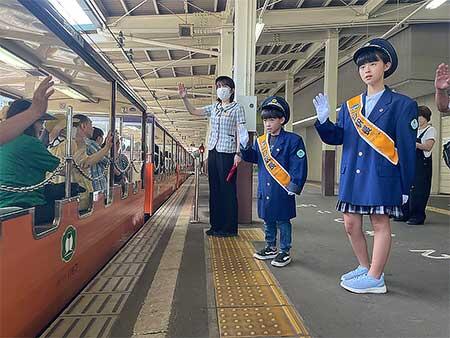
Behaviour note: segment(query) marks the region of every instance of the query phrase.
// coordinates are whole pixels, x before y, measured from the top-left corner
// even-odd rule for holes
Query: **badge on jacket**
[[[303,158],[305,155],[305,154],[304,150],[300,149],[297,151],[297,155],[299,158]]]
[[[415,130],[418,128],[418,123],[417,119],[413,119],[411,122],[411,127],[414,131]]]

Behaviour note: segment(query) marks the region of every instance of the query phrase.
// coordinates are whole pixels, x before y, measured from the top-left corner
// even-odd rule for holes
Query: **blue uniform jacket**
[[[415,157],[417,126],[417,118],[418,108],[416,102],[406,96],[392,92],[387,86],[385,91],[370,114],[368,119],[387,134],[394,141],[399,157],[398,165],[394,165],[372,148],[360,137],[351,120],[347,107],[345,102],[341,107],[336,124],[332,123],[328,120],[322,124],[317,120],[315,126],[323,142],[332,145],[343,145],[342,153],[339,192],[339,200],[361,206],[400,206],[402,202],[402,195],[408,195],[415,175]]]
[[[279,221],[288,221],[296,216],[296,210],[295,195],[288,195],[285,189],[277,183],[266,169],[264,165],[257,141],[255,141],[253,147],[241,148],[242,157],[244,161],[258,164],[258,190],[257,194],[258,202],[258,214],[260,218],[268,222]],[[302,138],[298,135],[293,133],[287,132],[282,129],[273,147],[271,154],[278,162],[289,174],[291,178],[291,182],[289,190],[298,194],[302,191],[307,175],[307,160],[305,147]]]

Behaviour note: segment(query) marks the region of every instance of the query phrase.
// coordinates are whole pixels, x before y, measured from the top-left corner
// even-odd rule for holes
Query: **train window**
[[[142,159],[142,149],[141,145],[142,135],[142,126],[140,122],[126,122],[125,123],[126,119],[124,119],[122,130],[122,138],[123,140],[122,147],[126,156],[127,156],[130,162],[129,177],[129,183],[135,183],[141,179]]]
[[[165,143],[164,152],[165,156],[164,163],[164,172],[169,173],[171,173],[172,152],[172,139],[166,132],[165,135]]]
[[[164,142],[164,131],[157,125],[155,125],[154,144],[154,158],[155,174],[159,174],[163,172],[163,164],[164,158],[163,154]]]
[[[147,158],[147,155],[150,155],[150,157],[153,153],[152,145],[153,143],[153,122],[151,122],[147,121],[146,126],[146,154],[145,158]]]
[[[109,131],[110,129],[110,118],[107,116],[89,116],[92,121],[93,126],[99,128],[103,131],[105,136]],[[119,126],[121,125],[121,118],[119,117],[117,118],[116,119],[116,130],[119,130]],[[107,113],[109,112],[104,112]]]

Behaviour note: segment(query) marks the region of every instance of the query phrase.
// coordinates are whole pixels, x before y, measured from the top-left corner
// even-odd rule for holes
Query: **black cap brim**
[[[392,52],[390,52],[386,49],[376,45],[370,45],[359,48],[355,53],[354,52],[353,59],[355,65],[359,57],[362,53],[370,51],[377,50],[385,54],[389,57],[389,61],[391,65],[389,69],[385,71],[384,76],[384,78],[386,78],[393,74],[397,68],[398,64],[397,54],[396,56],[395,50]]]
[[[57,119],[53,116],[49,114],[45,113],[38,119],[43,121],[50,120],[55,120]]]

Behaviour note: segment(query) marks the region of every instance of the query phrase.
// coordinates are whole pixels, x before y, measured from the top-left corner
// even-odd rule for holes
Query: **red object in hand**
[[[227,182],[230,182],[237,169],[237,165],[234,164],[230,170],[226,179]]]

